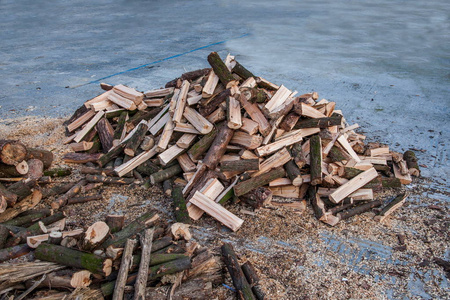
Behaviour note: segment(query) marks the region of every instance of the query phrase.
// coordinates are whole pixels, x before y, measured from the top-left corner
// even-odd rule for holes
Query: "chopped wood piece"
[[[124,292],[126,283],[128,276],[128,274],[132,260],[132,254],[138,240],[132,239],[127,239],[122,258],[119,271],[115,285],[114,290],[113,296],[112,300],[122,300],[124,297]]]
[[[78,132],[78,133],[74,139],[74,141],[78,143],[79,142],[83,139],[90,130],[92,130],[97,123],[104,115],[104,111],[99,111],[85,126],[82,130]]]
[[[289,180],[287,181],[291,182],[288,184],[291,184],[295,186],[301,186],[303,182],[303,180],[301,172],[299,168],[296,163],[292,160],[290,160],[285,164],[285,168],[287,175],[288,173]]]
[[[281,85],[277,91],[272,97],[265,105],[263,111],[264,109],[265,114],[268,115],[276,110],[279,106],[283,105],[288,99],[292,93],[292,92],[283,85]]]
[[[373,156],[371,157],[387,154],[389,154],[389,147],[381,147],[379,148],[369,149],[370,156]]]
[[[167,147],[174,131],[174,123],[173,121],[169,119],[165,126],[163,131],[158,142],[156,150],[159,152],[163,152]]]
[[[376,221],[383,222],[385,218],[386,218],[396,210],[402,206],[405,202],[408,195],[405,193],[403,193],[398,195],[387,204],[385,205],[378,215],[374,218]]]
[[[287,185],[286,186],[270,187],[270,189],[272,192],[274,196],[282,197],[287,198],[299,198],[300,192],[300,188],[299,186]]]
[[[113,144],[114,134],[114,130],[113,128],[106,118],[102,118],[97,124],[96,127],[99,137],[100,141],[102,145],[103,152],[107,152],[112,148]]]
[[[184,153],[177,157],[177,160],[180,166],[183,170],[185,172],[194,172],[196,169],[197,168],[190,158],[188,154]]]
[[[177,158],[180,155],[186,151],[186,149],[181,148],[176,145],[174,145],[162,153],[158,155],[159,160],[162,166],[166,166],[167,165]]]
[[[14,165],[8,165],[0,163],[0,177],[6,177],[4,178],[11,177],[19,177],[24,175],[28,173],[29,171],[29,166],[26,160],[21,162]]]
[[[235,60],[235,64],[233,68],[232,67],[232,72],[235,73],[245,80],[249,78],[251,78],[255,76],[248,70],[238,62],[236,61]]]
[[[222,121],[226,119],[226,117],[225,110],[221,107],[219,107],[213,112],[207,116],[206,117],[207,120],[212,123],[217,123]]]
[[[224,189],[224,187],[220,182],[220,181],[214,178],[209,178],[206,182],[204,186],[200,189],[199,190],[203,195],[209,198],[213,201],[217,200],[217,198]],[[192,204],[192,203],[188,202],[187,205],[189,216],[191,219],[196,220],[200,219],[204,212],[204,211]]]
[[[68,199],[67,204],[68,205],[81,203],[85,203],[90,201],[99,200],[103,199],[102,195],[100,194],[96,195],[86,196],[79,197],[75,197]]]
[[[337,214],[337,217],[341,220],[345,220],[349,218],[358,214],[361,214],[370,210],[371,209],[382,205],[382,200],[373,200],[375,201],[368,202],[346,210]]]
[[[279,186],[292,185],[292,181],[288,178],[279,178],[274,180],[269,183],[269,187],[275,187]]]
[[[238,197],[249,192],[254,189],[258,187],[266,185],[270,182],[278,178],[284,177],[285,176],[285,172],[283,168],[279,167],[259,176],[243,181],[239,183],[234,186],[234,192],[237,197]]]
[[[236,231],[242,226],[243,220],[239,218],[227,210],[219,204],[218,204],[198,191],[194,195],[190,200],[191,203],[195,205],[220,222],[231,229],[231,230]]]
[[[230,71],[220,57],[216,52],[211,52],[208,56],[208,61],[214,71],[214,73],[218,76],[221,83],[227,88],[237,84],[237,82],[232,75]]]
[[[230,143],[233,144],[245,147],[247,149],[251,150],[255,149],[260,146],[263,140],[263,138],[259,135],[251,135],[245,132],[241,131],[236,131],[233,135],[232,139],[231,139]]]
[[[311,185],[318,185],[322,183],[322,146],[321,139],[319,135],[316,135],[310,138],[310,165],[311,181]]]
[[[93,142],[87,142],[83,141],[79,143],[73,143],[69,144],[69,145],[74,152],[79,152],[86,151],[92,148],[94,144]]]
[[[281,87],[268,81],[261,77],[256,77],[256,82],[261,88],[265,88],[271,90],[277,90]]]
[[[293,134],[287,137],[283,138],[280,139],[270,144],[264,146],[258,147],[255,151],[255,152],[259,157],[268,155],[275,152],[280,149],[298,142],[302,140],[303,132],[293,132]]]
[[[251,173],[251,177],[256,177],[265,173],[272,169],[282,166],[288,162],[290,159],[291,161],[291,156],[289,152],[286,148],[284,148],[279,151],[263,161],[260,165],[260,167],[259,171],[252,174]]]
[[[419,177],[420,175],[420,169],[419,167],[417,158],[414,152],[410,150],[408,150],[403,154],[403,158],[406,162],[410,174],[414,176]]]
[[[158,132],[162,129],[169,120],[171,117],[170,118],[170,114],[167,113],[163,115],[157,120],[158,121],[152,122],[158,117],[156,117],[149,122],[148,124],[150,133],[155,136],[156,136]],[[149,126],[152,125],[151,127]]]
[[[258,123],[259,130],[263,136],[267,136],[270,132],[271,130],[271,126],[257,105],[248,101],[244,95],[243,93],[239,98],[239,100],[241,104],[244,109],[248,114],[252,120]]]
[[[135,90],[135,89],[119,84],[120,85],[116,85],[113,87],[113,91],[121,96],[131,100],[137,105],[137,104],[141,103],[144,96],[144,94]]]
[[[348,142],[346,137],[344,136],[346,135],[341,135],[337,140],[339,143],[347,152],[357,163],[361,162],[361,160],[359,157]]]
[[[254,267],[251,263],[252,262],[248,261],[242,265],[242,270],[247,280],[252,288],[252,290],[257,300],[264,300],[265,296],[265,293],[264,293],[259,285],[259,278],[256,271]]]
[[[42,193],[38,190],[34,190],[31,195],[28,196],[10,208],[7,208],[4,212],[0,213],[0,223],[2,223],[12,219],[21,213],[33,208],[34,207],[41,201],[42,197]]]
[[[219,93],[209,98],[204,99],[200,102],[199,113],[203,116],[207,116],[209,115],[218,108],[221,104],[225,102],[227,98],[231,95],[231,90],[229,89],[225,89]]]
[[[373,168],[372,168],[356,176],[346,183],[338,188],[336,191],[329,196],[330,201],[334,203],[338,203],[342,201],[346,197],[358,189],[362,187],[373,179],[377,177],[378,175],[377,171]]]
[[[174,129],[174,131],[179,132],[194,134],[198,135],[201,134],[194,126],[188,123],[177,123]]]
[[[131,159],[125,163],[119,166],[114,169],[118,176],[123,176],[148,160],[157,154],[156,147],[155,145],[153,148],[147,151],[145,151]]]
[[[295,128],[299,129],[304,128],[328,128],[328,127],[340,125],[342,121],[342,116],[340,115],[335,115],[337,116],[320,118],[306,119],[301,121],[295,124]]]
[[[95,115],[95,111],[91,110],[88,110],[88,111],[75,120],[67,126],[68,131],[71,132],[80,127],[88,121]]]
[[[241,130],[249,134],[249,135],[253,135],[257,133],[255,132],[258,132],[258,123],[250,119],[246,118],[242,118],[242,127],[239,129]]]
[[[209,169],[214,170],[217,166],[221,158],[225,152],[228,144],[233,136],[234,131],[227,126],[226,124],[222,124],[218,130],[218,132],[213,141],[207,152],[203,161],[203,164],[209,168]]]
[[[260,167],[259,159],[245,159],[247,160],[243,160],[227,161],[221,162],[221,166],[220,168],[222,172],[231,171],[243,172],[248,171],[258,171]]]
[[[231,96],[230,95],[227,99],[227,119],[228,123],[227,124],[229,128],[234,129],[239,129],[241,126],[242,128],[241,109],[240,104],[238,100]]]
[[[172,92],[173,94],[174,88],[172,87],[168,87],[170,88],[157,89],[144,92],[145,97],[148,98],[155,98],[164,97],[170,95]]]
[[[401,183],[406,185],[411,183],[412,181],[411,175],[408,172],[406,175],[402,174],[401,173],[399,166],[395,163],[393,163],[393,169],[395,177],[399,179]]]
[[[300,102],[294,102],[294,109],[293,107],[294,112],[295,112],[301,116],[303,116],[311,118],[326,118],[327,116],[316,109],[304,103]]]
[[[197,111],[189,107],[185,107],[184,113],[183,115],[194,127],[197,131],[204,135],[205,134],[209,133],[213,129],[213,125],[204,117],[198,113],[197,112]]]
[[[184,196],[183,195],[182,188],[176,185],[172,191],[172,195],[174,207],[175,217],[176,221],[181,223],[190,224],[191,222],[187,208]]]
[[[176,123],[180,123],[182,117],[185,110],[186,104],[187,95],[190,85],[189,81],[185,80],[184,80],[182,84],[181,90],[178,96],[176,106],[173,117],[173,122]]]
[[[291,131],[297,123],[300,117],[299,115],[293,112],[287,115],[280,124],[280,126],[283,130],[287,131]],[[303,128],[301,127],[296,127],[299,128]]]
[[[192,134],[187,133],[183,135],[176,143],[177,146],[184,149],[188,149],[192,144],[197,136],[198,135]]]
[[[232,279],[234,285],[236,289],[236,294],[238,299],[253,300],[255,299],[251,287],[246,278],[240,266],[235,252],[231,244],[227,243],[224,243],[221,248],[223,258],[228,271]]]
[[[17,141],[5,140],[0,140],[0,161],[8,165],[15,165],[21,162],[26,159],[27,153],[27,149],[24,145]]]
[[[219,77],[215,74],[213,70],[211,70],[207,78],[207,80],[202,90],[202,97],[205,98],[211,97],[213,95],[217,85],[219,81]]]
[[[202,163],[199,163],[197,167],[197,170],[193,175],[188,181],[188,184],[184,187],[183,191],[183,195],[186,196],[189,194],[189,193],[194,187],[201,179],[204,175],[208,168],[207,167],[207,166]]]

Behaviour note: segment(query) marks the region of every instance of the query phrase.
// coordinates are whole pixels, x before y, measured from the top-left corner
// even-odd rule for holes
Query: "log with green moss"
[[[50,215],[51,211],[47,209],[48,210],[44,210],[32,213],[24,216],[20,216],[5,222],[2,224],[17,226],[23,226],[27,227],[31,225],[37,221]]]
[[[110,275],[112,268],[112,260],[108,258],[104,258],[97,255],[76,250],[52,244],[42,243],[36,249],[34,253],[35,257],[40,260],[58,263],[62,265],[68,266],[80,269],[85,269],[95,274],[106,276]]]
[[[276,179],[281,178],[285,175],[285,170],[281,167],[272,170],[266,173],[241,182],[235,185],[233,189],[236,196],[238,197],[245,194],[258,187],[263,186]]]
[[[99,158],[98,158],[97,162],[100,167],[106,167],[104,166],[118,156],[121,155],[124,149],[126,144],[124,143],[122,143],[112,148],[109,152],[104,154]]]
[[[329,117],[306,119],[299,121],[294,127],[295,129],[310,128],[327,128],[331,126],[333,126],[340,125],[342,121],[342,116],[336,114],[335,116]]]
[[[265,298],[265,294],[262,290],[259,284],[259,277],[257,274],[256,270],[249,260],[247,262],[242,265],[242,270],[247,280],[252,288],[252,290],[257,300],[262,300]]]
[[[232,171],[240,172],[251,171],[258,171],[260,167],[260,163],[259,159],[243,159],[245,160],[241,160],[225,161],[221,162],[220,168],[221,172]]]
[[[200,101],[200,105],[198,109],[198,111],[202,116],[206,117],[216,110],[231,94],[231,93],[230,89],[225,89],[219,93],[209,98],[205,98]]]
[[[126,141],[126,145],[124,149],[125,154],[129,155],[130,156],[134,156],[136,155],[136,151],[144,139],[146,134],[148,130],[148,128],[147,124],[143,123],[139,124],[137,129],[130,138]]]
[[[45,176],[56,177],[62,177],[71,175],[72,171],[72,169],[70,168],[54,168],[52,169],[51,169],[44,171],[43,175]]]
[[[320,185],[322,182],[322,146],[321,139],[319,135],[315,135],[310,138],[310,167],[311,181],[311,185]]]
[[[185,257],[150,267],[148,273],[148,277],[147,281],[148,283],[164,276],[180,272],[189,269],[191,266],[190,258],[186,256]],[[112,281],[101,285],[101,289],[102,293],[105,297],[112,295],[114,291],[115,281]],[[128,285],[133,285],[137,277],[137,273],[133,273],[128,276],[126,283]]]
[[[136,169],[140,174],[148,176],[157,172],[161,170],[161,167],[156,164],[150,160],[147,160],[147,161],[137,167]]]
[[[205,135],[197,142],[193,145],[191,147],[187,152],[190,158],[194,161],[195,161],[199,160],[204,153],[209,149],[215,138],[217,134],[217,129],[213,128],[211,132]]]
[[[327,156],[327,158],[331,159],[331,162],[341,162],[344,160],[349,160],[352,158],[347,154],[345,153],[336,146],[333,146],[329,152]]]
[[[379,213],[375,218],[375,220],[382,221],[393,212],[402,206],[406,200],[407,196],[407,194],[405,193],[401,193],[395,197],[384,206]]]
[[[132,237],[136,235],[146,228],[154,225],[157,220],[159,220],[159,216],[155,210],[151,210],[143,214],[130,223],[126,226],[120,231],[114,234],[101,245],[102,248],[106,248],[110,246],[119,247],[123,247],[127,239]]]
[[[252,72],[251,72],[239,63],[240,62],[235,61],[235,65],[232,69],[232,72],[238,75],[245,80],[251,77],[255,77]]]
[[[88,174],[87,176],[86,174],[86,179],[88,182],[95,183],[115,184],[122,185],[127,185],[131,184],[136,180],[133,178],[111,177],[107,176],[97,175],[92,175]]]
[[[301,172],[299,167],[295,164],[294,160],[289,160],[284,166],[285,169],[289,179],[291,180],[293,185],[295,186],[299,186],[301,185],[303,181]]]
[[[220,57],[217,52],[212,52],[208,55],[207,59],[212,68],[213,68],[214,72],[218,77],[221,83],[227,88],[229,88],[232,83],[237,81],[235,79],[225,64]]]
[[[184,224],[189,224],[191,223],[191,219],[187,210],[186,203],[186,202],[183,195],[182,189],[183,188],[179,186],[175,186],[172,191],[172,197],[173,201],[175,218],[177,222],[186,223]]]
[[[252,291],[251,287],[246,278],[240,266],[235,252],[231,244],[225,243],[221,248],[223,258],[228,271],[232,279],[234,287],[236,288],[236,295],[238,299],[251,300],[255,300],[255,297]]]

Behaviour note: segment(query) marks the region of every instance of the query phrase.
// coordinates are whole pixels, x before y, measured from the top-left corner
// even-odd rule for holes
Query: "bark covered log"
[[[150,175],[150,180],[151,184],[153,184],[158,183],[171,178],[174,176],[183,172],[182,168],[177,164],[157,172]]]
[[[172,191],[172,195],[174,208],[175,216],[176,221],[181,223],[190,224],[191,222],[188,211],[186,206],[186,202],[183,195],[182,189],[183,188],[179,186],[175,186]]]
[[[271,190],[267,188],[263,187],[259,187],[239,197],[243,202],[251,206],[256,209],[264,206],[270,202],[272,198],[273,194]]]
[[[234,186],[234,192],[237,197],[238,197],[245,194],[258,187],[263,186],[276,179],[283,177],[285,174],[284,168],[280,167],[279,167],[259,176],[255,177],[239,183]]]
[[[112,148],[113,144],[114,133],[114,129],[106,118],[102,118],[96,125],[96,127],[102,147],[103,152],[106,153]]]
[[[197,142],[193,145],[191,147],[187,152],[190,158],[195,161],[199,159],[210,147],[214,140],[218,132],[216,128],[212,128],[214,129],[209,133],[205,135]]]
[[[26,159],[27,154],[27,150],[26,146],[21,143],[17,141],[7,140],[0,140],[0,161],[8,165],[15,165]]]
[[[310,140],[310,162],[311,184],[314,185],[318,185],[322,183],[322,145],[320,137],[318,135],[314,135]]]
[[[218,76],[220,81],[226,88],[231,87],[228,85],[231,85],[237,81],[235,79],[225,64],[217,53],[218,52],[212,52],[208,55],[208,59],[207,57],[209,63],[212,67],[214,71],[214,73]]]
[[[51,165],[53,161],[54,157],[52,152],[47,150],[40,149],[34,148],[28,148],[27,151],[26,160],[33,159],[38,159],[42,161],[44,166],[44,170],[48,169]]]
[[[203,164],[207,166],[209,169],[214,170],[217,166],[221,158],[224,154],[231,139],[233,135],[234,131],[228,127],[226,123],[222,123],[214,140],[206,154],[204,159]]]

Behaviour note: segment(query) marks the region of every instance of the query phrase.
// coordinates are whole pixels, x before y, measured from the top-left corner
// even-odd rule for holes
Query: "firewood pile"
[[[357,214],[377,209],[376,219],[380,222],[405,202],[407,194],[400,194],[390,199],[380,199],[376,194],[386,188],[397,188],[412,181],[411,176],[420,176],[420,171],[414,152],[396,153],[381,143],[366,143],[364,135],[356,132],[358,124],[349,125],[335,103],[319,97],[316,92],[301,94],[255,76],[229,54],[224,61],[214,51],[207,57],[211,68],[188,72],[169,82],[162,88],[141,92],[127,86],[102,84],[103,93],[87,101],[65,122],[67,137],[64,143],[74,151],[63,156],[66,164],[77,164],[83,178],[77,182],[63,184],[43,189],[38,187],[51,182],[53,177],[71,175],[71,168],[49,169],[53,159],[52,152],[38,149],[29,149],[18,141],[0,140],[0,178],[10,184],[0,185],[0,262],[34,251],[34,256],[42,262],[0,266],[0,290],[30,289],[29,293],[39,287],[62,286],[97,298],[118,292],[116,300],[134,284],[135,299],[141,299],[148,282],[153,284],[163,276],[186,270],[173,286],[207,273],[214,281],[221,268],[216,256],[192,243],[186,224],[199,219],[206,213],[233,231],[237,231],[245,221],[225,208],[231,200],[256,209],[266,206],[278,206],[304,210],[310,205],[317,219],[332,226]],[[68,205],[103,199],[101,194],[84,196],[86,192],[94,190],[104,184],[127,185],[161,185],[165,193],[173,199],[176,224],[168,227],[153,210],[124,226],[123,216],[108,216],[105,222],[96,222],[86,230],[63,231],[65,216],[61,209]],[[227,258],[234,250],[225,244],[222,251],[237,291],[251,294],[245,278],[235,279],[236,258]],[[41,200],[51,197],[51,209],[33,209]],[[98,285],[98,289],[84,289],[92,283]],[[203,288],[205,282],[192,285]],[[7,269],[15,271],[8,276]]]
[[[383,200],[375,200],[374,192],[385,187],[390,188],[411,183],[411,175],[419,176],[419,166],[412,150],[402,154],[391,151],[388,146],[377,143],[365,143],[365,136],[356,132],[357,124],[348,126],[341,111],[336,109],[336,103],[319,98],[316,92],[296,96],[297,92],[255,76],[229,54],[224,61],[214,52],[208,56],[209,68],[188,72],[166,84],[165,88],[147,91],[143,93],[122,85],[100,85],[106,92],[86,102],[67,122],[68,137],[67,142],[76,153],[66,154],[65,161],[75,163],[95,162],[100,168],[83,168],[88,182],[130,182],[135,178],[151,184],[163,183],[170,196],[173,184],[182,187],[182,192],[173,192],[178,214],[183,214],[185,204],[190,218],[197,221],[205,212],[235,232],[245,222],[222,206],[231,198],[235,198],[257,209],[268,204],[301,208],[306,206],[306,198],[310,202],[318,219],[333,226],[342,220],[384,204]],[[387,207],[380,220],[406,198],[402,195]],[[275,201],[273,196],[289,198],[291,202]],[[64,204],[55,202],[51,205],[56,209]]]

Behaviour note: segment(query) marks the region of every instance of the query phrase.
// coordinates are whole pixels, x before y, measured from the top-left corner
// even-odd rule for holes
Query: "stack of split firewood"
[[[66,142],[76,153],[66,154],[65,161],[75,163],[95,162],[100,168],[84,168],[90,182],[118,182],[133,176],[140,180],[149,175],[148,184],[162,183],[167,191],[173,190],[172,185],[182,186],[182,191],[172,193],[179,206],[176,211],[181,214],[185,205],[191,219],[198,220],[205,212],[236,232],[244,221],[221,206],[233,196],[256,208],[270,204],[301,208],[306,205],[305,199],[309,200],[318,218],[327,224],[336,225],[339,221],[387,203],[374,199],[374,192],[386,187],[397,187],[411,182],[411,175],[419,176],[419,166],[412,150],[402,154],[391,151],[387,146],[376,143],[365,144],[365,136],[354,131],[359,125],[348,126],[341,111],[335,108],[335,102],[319,100],[317,92],[297,96],[297,92],[255,76],[229,54],[224,61],[213,51],[207,58],[212,68],[189,72],[167,83],[166,87],[142,93],[123,85],[100,85],[106,92],[86,102],[67,122],[68,138]],[[405,197],[401,196],[382,211],[386,215],[403,203]],[[273,196],[295,199],[289,203],[272,200]],[[55,209],[64,203],[54,203]]]
[[[51,213],[49,209],[31,211],[0,225],[1,231],[10,231],[13,236],[7,239],[2,235],[2,242],[9,244],[19,239],[21,244],[17,246],[0,250],[0,262],[32,252],[38,261],[4,264],[0,264],[0,293],[4,295],[16,294],[18,299],[24,299],[33,295],[33,299],[100,299],[111,296],[115,299],[123,299],[125,293],[134,295],[134,299],[153,299],[152,294],[157,292],[157,288],[149,288],[166,283],[173,283],[172,289],[178,288],[175,295],[192,293],[207,300],[211,295],[212,283],[216,284],[222,281],[222,269],[220,257],[213,254],[211,250],[201,247],[192,239],[187,224],[177,223],[168,226],[155,211],[147,211],[124,227],[124,216],[108,215],[105,221],[97,221],[85,230],[81,229],[63,231],[65,217],[63,213]],[[36,235],[39,227],[48,229],[47,233]]]

